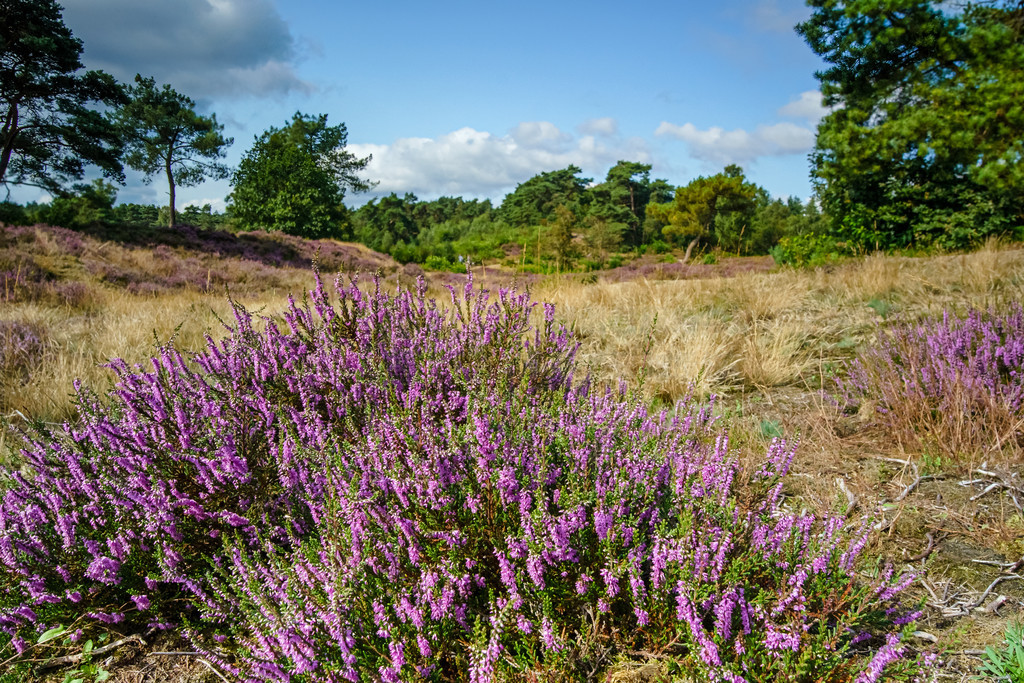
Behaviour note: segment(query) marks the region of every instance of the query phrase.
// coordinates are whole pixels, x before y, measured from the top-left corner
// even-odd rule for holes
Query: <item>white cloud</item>
[[[581,124],[576,128],[579,132],[585,135],[611,137],[617,135],[618,131],[618,124],[615,118],[608,117],[590,119]]]
[[[364,175],[379,182],[372,195],[412,192],[423,198],[446,195],[500,199],[518,184],[541,172],[560,169],[574,164],[584,169],[584,175],[593,176],[604,172],[620,159],[649,162],[650,154],[644,141],[636,138],[623,139],[606,137],[600,141],[593,135],[573,136],[549,122],[523,122],[502,136],[466,127],[435,138],[400,138],[389,145],[369,144],[348,144],[346,150],[360,157],[374,155]]]
[[[727,131],[719,127],[699,129],[691,123],[686,123],[681,126],[663,121],[654,132],[656,136],[670,137],[686,142],[691,156],[700,160],[724,165],[754,161],[760,157],[807,153],[813,147],[815,135],[813,130],[787,122],[759,126],[752,132],[742,129]]]
[[[806,120],[810,123],[816,125],[818,121],[828,113],[829,109],[822,104],[822,95],[820,91],[815,90],[802,92],[798,98],[780,108],[777,113],[781,116],[793,118],[801,118]]]
[[[226,207],[226,201],[224,197],[220,197],[218,198],[210,198],[192,199],[183,203],[179,210],[192,206],[200,208],[208,204],[214,212],[223,212]]]

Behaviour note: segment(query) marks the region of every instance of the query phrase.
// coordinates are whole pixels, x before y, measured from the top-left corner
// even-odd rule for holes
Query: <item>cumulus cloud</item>
[[[583,135],[610,137],[617,135],[618,131],[618,124],[615,118],[607,117],[589,119],[576,128]]]
[[[198,99],[214,96],[277,95],[293,91],[310,92],[314,88],[294,72],[295,40],[271,0],[65,0],[64,21],[84,44],[83,60],[88,67],[102,69],[129,83],[136,73],[154,77],[158,83],[169,83],[177,90]]]
[[[819,120],[828,113],[829,109],[822,104],[822,95],[820,91],[815,90],[802,92],[797,99],[785,105],[778,110],[779,116],[804,119],[815,126]]]
[[[755,161],[758,157],[806,153],[813,147],[815,136],[814,130],[787,122],[758,126],[753,132],[742,129],[727,131],[719,127],[699,129],[691,123],[679,125],[663,121],[654,132],[656,136],[670,137],[686,142],[691,156],[700,160],[723,165]]]
[[[644,141],[634,138],[606,137],[600,140],[593,135],[573,136],[549,122],[526,122],[518,125],[503,136],[466,127],[435,138],[401,138],[388,145],[372,144],[349,144],[346,149],[361,158],[371,153],[373,157],[365,172],[366,177],[380,182],[372,196],[412,192],[424,199],[444,195],[500,199],[518,184],[541,172],[564,168],[572,164],[582,167],[586,175],[596,176],[621,159],[649,162],[650,154]]]

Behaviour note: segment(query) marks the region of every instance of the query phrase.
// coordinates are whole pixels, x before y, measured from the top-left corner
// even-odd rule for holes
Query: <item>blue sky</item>
[[[814,71],[822,65],[791,27],[810,13],[800,0],[755,0],[748,2],[574,2],[522,0],[516,3],[382,1],[354,3],[311,0],[64,0],[65,22],[85,44],[84,62],[129,82],[138,71],[193,97],[204,113],[214,112],[235,140],[226,162],[235,164],[265,128],[284,125],[294,112],[329,115],[329,122],[348,125],[350,152],[374,156],[365,176],[380,182],[373,194],[413,192],[423,200],[446,194],[499,200],[535,173],[576,165],[598,181],[618,159],[652,163],[652,175],[680,185],[736,162],[775,196],[810,196],[807,155],[821,110]],[[167,191],[160,177],[148,186],[132,174],[118,200],[164,204]],[[208,202],[223,209],[228,180],[179,190],[179,205]]]

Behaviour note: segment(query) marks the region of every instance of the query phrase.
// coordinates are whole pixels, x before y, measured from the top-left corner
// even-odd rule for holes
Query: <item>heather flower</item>
[[[1003,310],[971,310],[961,317],[945,311],[940,319],[927,319],[917,323],[899,322],[888,329],[879,329],[878,342],[855,357],[839,387],[844,399],[853,406],[869,400],[876,405],[876,418],[902,440],[951,457],[955,461],[966,453],[999,448],[1019,448],[1024,445],[1015,426],[1024,412],[1024,310],[1018,302]]]
[[[857,678],[855,683],[876,683],[880,678],[885,668],[900,659],[904,649],[900,644],[900,635],[893,633],[888,636],[885,644],[872,658],[868,666]]]

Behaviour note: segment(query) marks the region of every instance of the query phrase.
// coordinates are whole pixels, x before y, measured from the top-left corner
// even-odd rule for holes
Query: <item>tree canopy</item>
[[[611,225],[620,226],[627,243],[632,246],[639,246],[643,241],[643,227],[648,203],[652,201],[669,201],[672,193],[662,191],[668,188],[667,182],[663,180],[650,181],[651,164],[647,164],[620,160],[608,171],[604,182],[595,186],[590,190],[592,198],[589,208],[589,215],[594,219],[604,221]]]
[[[820,123],[812,163],[817,191],[838,235],[866,246],[897,247],[935,243],[948,247],[963,247],[1024,222],[1024,40],[1024,2],[993,2],[969,5],[960,13],[947,13],[948,6],[921,0],[809,0],[815,13],[796,29],[829,67],[817,74],[829,113]]]
[[[707,237],[720,239],[728,228],[743,230],[756,208],[755,198],[759,188],[746,180],[740,167],[731,164],[721,173],[707,177],[701,176],[684,186],[677,188],[672,203],[648,204],[647,215],[663,224],[663,234],[669,239],[690,239],[684,259],[688,260],[694,248],[700,239]]]
[[[176,187],[197,185],[207,178],[222,179],[230,174],[229,168],[217,160],[225,156],[225,150],[234,140],[222,136],[223,126],[217,122],[215,115],[203,116],[195,112],[195,101],[165,85],[157,89],[154,79],[136,75],[136,85],[129,90],[130,98],[118,115],[125,141],[126,163],[132,168],[145,174],[147,183],[157,173],[164,172],[169,188],[169,221],[172,226],[176,223],[175,200]]]
[[[579,202],[592,179],[579,177],[582,170],[573,164],[564,169],[540,173],[518,185],[514,191],[505,197],[497,213],[499,218],[514,226],[539,225],[555,218],[555,208],[559,205]]]
[[[333,126],[327,126],[327,115],[311,116],[297,112],[290,123],[283,128],[272,127],[256,138],[253,147],[246,153],[233,177],[230,210],[239,226],[245,229],[275,230],[306,237],[339,236],[347,231],[347,210],[342,202],[347,191],[359,192],[369,190],[373,185],[357,175],[365,169],[371,157],[359,158],[344,149],[347,142],[347,130],[344,123]]]
[[[70,183],[81,178],[88,163],[98,165],[107,177],[123,180],[118,133],[113,124],[97,107],[121,105],[125,100],[122,87],[109,75],[100,71],[81,71],[82,44],[63,23],[60,6],[52,0],[0,0],[0,185],[32,185],[58,195]]]

